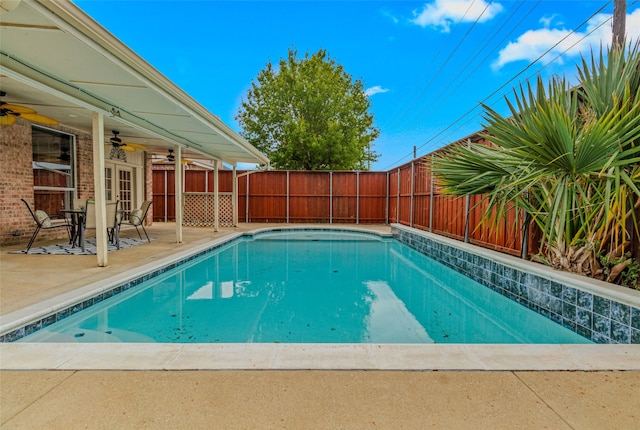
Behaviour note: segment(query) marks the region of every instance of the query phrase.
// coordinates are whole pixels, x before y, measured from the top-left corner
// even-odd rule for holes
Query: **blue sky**
[[[419,1],[261,1],[75,0],[77,5],[152,65],[234,129],[240,131],[235,117],[251,83],[268,62],[276,63],[286,55],[289,48],[296,48],[301,56],[324,48],[355,79],[361,79],[367,89],[380,136],[374,143],[374,148],[381,156],[372,170],[385,170],[410,161],[416,146],[418,157],[482,129],[480,101],[506,114],[503,98],[518,84],[536,75],[563,74],[572,79],[580,52],[611,41],[612,1],[535,1],[441,0]],[[627,36],[636,40],[640,35],[640,0],[629,0],[627,4]]]

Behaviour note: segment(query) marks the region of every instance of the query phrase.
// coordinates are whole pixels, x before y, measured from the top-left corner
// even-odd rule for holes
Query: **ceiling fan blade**
[[[22,114],[35,114],[38,113],[34,110],[23,106],[4,103],[2,103],[0,107],[11,111],[15,113]]]
[[[148,147],[144,145],[130,142],[126,142],[123,144],[132,148],[143,150],[148,150]]]
[[[125,145],[121,145],[120,148],[125,151],[128,152],[135,152],[136,150],[136,149]]]
[[[21,113],[20,116],[22,118],[32,122],[35,122],[47,125],[57,125],[60,123],[56,120],[36,113]]]
[[[16,117],[13,115],[3,115],[1,116],[0,117],[0,125],[5,126],[9,126],[15,124],[16,121]]]

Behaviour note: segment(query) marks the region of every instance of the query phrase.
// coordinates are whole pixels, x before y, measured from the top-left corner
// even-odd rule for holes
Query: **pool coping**
[[[75,344],[1,343],[0,348],[0,370],[170,370],[283,369],[420,370],[640,370],[640,345],[576,345],[414,344],[170,344],[129,343]],[[233,233],[86,286],[3,316],[0,333],[4,333],[42,317],[155,271],[159,268],[196,256],[241,237],[277,230],[320,230],[366,232],[382,237],[393,236],[361,227],[285,227],[261,228],[242,233]]]
[[[518,345],[490,344],[474,345],[442,344],[412,345],[402,344],[151,344],[146,343],[64,344],[9,343],[0,345],[0,370],[270,370],[423,370],[546,371],[613,371],[640,371],[640,345]]]

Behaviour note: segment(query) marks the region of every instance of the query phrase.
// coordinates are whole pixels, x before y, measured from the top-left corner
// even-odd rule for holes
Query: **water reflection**
[[[80,313],[24,339],[28,341],[103,341],[208,342],[418,343],[448,342],[469,343],[572,343],[586,340],[488,289],[392,240],[356,240],[352,237],[337,239],[316,234],[311,240],[298,240],[301,236],[289,235],[284,239],[277,235],[268,235],[258,240],[240,240],[212,255],[198,259]]]

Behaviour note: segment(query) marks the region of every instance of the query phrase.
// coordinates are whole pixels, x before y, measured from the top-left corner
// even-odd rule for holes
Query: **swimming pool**
[[[277,232],[265,232],[238,239],[21,339],[25,342],[151,342],[174,343],[543,343],[589,343],[588,340],[391,238],[382,238],[374,234],[300,230]]]

